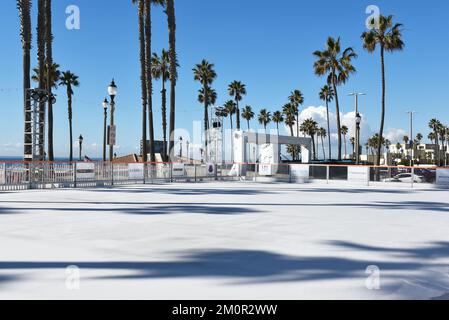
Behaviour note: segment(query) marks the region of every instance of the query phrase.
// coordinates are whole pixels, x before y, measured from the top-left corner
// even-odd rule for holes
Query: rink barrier
[[[179,163],[122,163],[100,162],[35,162],[5,161],[0,163],[0,191],[11,191],[31,189],[77,188],[110,187],[117,185],[149,184],[181,182],[232,181],[271,183],[294,183],[298,184],[311,183],[340,183],[350,186],[387,186],[413,188],[418,187],[430,187],[449,188],[449,168],[438,168],[433,166],[423,167],[405,167],[338,165],[322,164],[277,164],[245,163],[213,164]]]

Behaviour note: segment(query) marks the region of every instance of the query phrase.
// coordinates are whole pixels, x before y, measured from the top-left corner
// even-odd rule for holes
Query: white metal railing
[[[256,163],[208,165],[204,164],[157,163],[140,164],[136,163],[84,162],[73,163],[59,162],[26,163],[22,162],[0,162],[0,190],[10,190],[34,188],[66,188],[104,186],[138,183],[174,182],[181,181],[195,182],[211,180],[241,180],[259,182],[285,182],[292,183],[321,182],[330,183],[340,181],[348,185],[387,186],[423,187],[432,186],[449,187],[449,168],[423,167],[384,167],[362,166],[306,164],[290,164],[268,165]]]

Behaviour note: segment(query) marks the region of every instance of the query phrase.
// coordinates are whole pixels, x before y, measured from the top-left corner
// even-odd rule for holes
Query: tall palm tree
[[[266,133],[267,131],[267,125],[271,122],[272,118],[271,113],[266,109],[262,109],[259,114],[258,119],[259,123],[263,125],[265,130]]]
[[[329,109],[329,102],[333,101],[334,96],[334,92],[332,88],[328,85],[324,85],[321,89],[319,96],[322,101],[325,101],[326,106],[327,120],[327,131],[329,154],[329,158],[330,160],[332,156],[331,137]]]
[[[299,108],[304,102],[304,97],[301,91],[299,90],[294,90],[290,95],[288,98],[289,101],[293,108],[295,112],[296,117],[297,135],[299,138]]]
[[[53,52],[52,48],[53,44],[52,23],[52,0],[46,0],[45,10],[46,22],[46,64],[49,69],[53,64]],[[48,157],[49,161],[54,161],[53,133],[54,120],[53,119],[53,99],[49,98],[48,101],[47,113],[48,115]],[[50,97],[52,94],[51,73],[47,73],[47,91]]]
[[[66,87],[67,96],[68,100],[68,109],[69,131],[69,144],[70,148],[69,157],[70,162],[74,161],[73,160],[73,141],[72,118],[72,97],[74,93],[73,90],[74,87],[78,87],[80,85],[79,81],[79,77],[70,71],[62,72],[59,85]]]
[[[176,37],[176,24],[175,7],[174,0],[166,0],[166,11],[167,15],[169,32],[170,72],[170,82],[171,84],[170,97],[170,144],[169,148],[170,152],[174,152],[175,137],[174,136],[175,124],[176,94],[175,94],[177,78],[177,70]]]
[[[417,140],[418,144],[422,144],[421,143],[424,137],[423,136],[421,133],[418,133],[416,137],[416,142]]]
[[[436,156],[437,160],[437,165],[439,165],[441,156],[440,154],[439,141],[439,132],[441,125],[442,125],[440,121],[434,118],[429,121],[429,128],[433,131],[435,144],[437,145]]]
[[[23,65],[22,75],[23,85],[23,109],[25,117],[24,122],[24,156],[32,154],[31,120],[31,105],[29,95],[29,91],[31,84],[30,74],[31,70],[31,44],[32,40],[31,21],[31,0],[17,0],[17,7],[19,12],[21,32],[20,33],[22,45]]]
[[[325,151],[324,140],[327,136],[327,130],[324,128],[322,127],[318,129],[318,135],[321,139],[322,148],[323,154],[323,159],[326,159],[326,153]]]
[[[204,93],[204,127],[205,133],[207,136],[209,129],[209,118],[208,109],[211,104],[211,102],[208,95],[210,90],[210,87],[215,79],[216,79],[217,75],[214,69],[214,64],[209,63],[207,60],[202,60],[201,64],[197,64],[193,70],[194,76],[194,80],[200,82],[202,86],[202,89]],[[208,154],[208,137],[206,136],[206,144],[205,142],[206,150],[206,154]]]
[[[153,88],[151,67],[152,51],[152,4],[159,5],[164,5],[166,0],[145,0],[145,49],[146,81],[147,92],[148,102],[148,119],[149,125],[150,151],[150,159],[153,164],[156,160],[155,155],[154,143],[155,145],[154,121],[153,110],[153,100],[152,98]]]
[[[38,60],[39,78],[40,80],[38,86],[39,90],[46,90],[45,81],[44,76],[45,78],[46,51],[45,53],[46,43],[46,0],[38,0],[38,13],[37,36],[37,52]],[[39,142],[40,146],[39,153],[41,159],[44,159],[45,153],[44,143],[45,139],[44,133],[45,131],[45,103],[40,101],[39,107],[40,111],[39,119],[40,123],[39,128]]]
[[[320,76],[327,75],[327,81],[333,88],[336,107],[338,138],[338,160],[342,160],[342,150],[341,127],[340,111],[339,104],[337,86],[341,85],[347,82],[351,74],[356,72],[355,68],[352,64],[353,59],[357,58],[357,55],[352,48],[349,47],[342,51],[341,48],[341,42],[340,38],[336,39],[329,37],[324,51],[315,51],[314,55],[317,59],[314,65],[315,73]]]
[[[342,126],[341,129],[341,134],[343,135],[344,141],[345,153],[345,157],[347,154],[347,135],[349,131],[349,130],[347,126]]]
[[[166,83],[170,77],[170,59],[169,52],[163,49],[160,56],[154,52],[151,62],[151,70],[153,79],[157,80],[161,80],[162,87],[161,92],[162,103],[161,107],[162,119],[162,126],[164,146],[163,154],[164,160],[167,160],[167,152],[166,148],[167,142],[167,108]]]
[[[224,108],[225,109],[227,116],[231,117],[230,118],[231,130],[233,130],[233,115],[236,114],[236,104],[234,101],[230,100],[226,102],[225,101]]]
[[[382,85],[381,119],[379,135],[379,144],[377,147],[377,157],[376,164],[380,165],[382,143],[385,122],[386,104],[386,87],[385,64],[385,52],[391,52],[403,50],[404,46],[404,43],[402,39],[402,24],[397,23],[393,24],[393,16],[386,17],[381,15],[379,18],[378,28],[373,28],[371,31],[362,33],[363,46],[367,51],[371,53],[375,52],[377,46],[381,47],[380,48],[381,71]],[[372,23],[374,26],[374,17]]]
[[[318,125],[316,121],[315,121],[311,118],[309,118],[304,121],[300,126],[300,131],[304,133],[305,134],[310,136],[312,140],[313,154],[313,159],[316,160],[316,153],[315,136],[318,130]]]
[[[233,97],[236,103],[237,126],[237,130],[241,130],[240,119],[240,113],[239,102],[242,100],[243,96],[247,94],[246,87],[242,82],[238,81],[234,81],[229,85],[228,90],[229,95]]]
[[[138,3],[138,20],[139,36],[140,58],[140,73],[141,89],[142,111],[142,133],[141,137],[142,143],[142,160],[145,164],[147,161],[147,156],[148,152],[147,147],[147,118],[148,96],[149,95],[147,89],[147,77],[146,54],[146,46],[145,23],[145,0],[132,0],[133,5],[134,4]]]
[[[273,113],[272,121],[276,124],[277,129],[277,133],[278,135],[280,134],[279,129],[279,124],[283,123],[284,119],[283,113],[279,111],[277,111]]]
[[[296,109],[292,104],[288,103],[289,104],[285,104],[283,108],[283,112],[285,116],[284,123],[290,128],[290,132],[292,137],[294,136],[294,132],[293,127],[297,122],[296,115]]]
[[[247,126],[249,132],[250,130],[250,121],[255,117],[255,113],[253,112],[252,107],[248,105],[243,108],[241,116],[243,116],[241,117],[247,121]]]

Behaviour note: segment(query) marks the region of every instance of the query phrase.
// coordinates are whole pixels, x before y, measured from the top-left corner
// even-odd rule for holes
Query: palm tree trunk
[[[162,78],[162,89],[161,93],[162,101],[162,118],[163,136],[163,140],[164,144],[163,149],[163,157],[164,161],[167,161],[168,157],[167,152],[167,110],[166,103],[167,105],[166,91],[165,84],[166,80],[164,75]]]
[[[141,83],[141,89],[142,111],[142,134],[141,138],[142,142],[142,160],[145,164],[147,160],[147,108],[148,101],[147,82],[146,56],[145,37],[145,26],[144,15],[145,7],[144,0],[139,0],[138,9],[139,36],[140,56],[140,61],[141,73],[140,77]]]
[[[148,108],[149,127],[150,149],[150,159],[153,164],[156,161],[155,156],[155,151],[154,146],[155,142],[154,127],[153,106],[152,95],[153,91],[152,78],[151,67],[152,45],[152,30],[151,7],[151,0],[145,0],[146,8],[146,23],[145,27],[146,47],[146,68],[147,86]]]
[[[311,135],[312,142],[313,152],[313,159],[316,160],[316,151],[315,140],[314,135]]]
[[[384,51],[384,47],[382,44],[381,49],[381,66],[382,88],[382,96],[381,117],[381,121],[379,135],[379,139],[377,149],[378,154],[377,155],[376,165],[380,165],[383,135],[385,120],[385,113],[386,93],[386,89],[385,68]]]
[[[332,74],[332,85],[334,90],[336,106],[337,125],[338,135],[338,160],[341,161],[342,159],[342,148],[341,129],[341,123],[339,105],[338,93],[336,84],[335,79],[335,71],[333,71]]]
[[[324,138],[325,137],[321,136],[322,144],[323,156],[323,160],[327,159],[326,158],[326,155],[324,143]]]
[[[166,7],[167,5],[167,10],[169,33],[170,59],[170,80],[171,84],[170,99],[170,153],[174,152],[174,145],[175,115],[175,107],[176,103],[175,100],[176,78],[177,73],[176,70],[176,22],[175,13],[174,0],[167,0]]]
[[[237,125],[237,129],[239,132],[241,128],[240,119],[240,115],[239,102],[237,98],[236,100],[236,109],[237,107],[236,113]]]
[[[345,159],[347,155],[347,137],[348,136],[344,135],[344,140],[345,154]]]
[[[69,144],[70,148],[69,157],[70,162],[74,161],[73,160],[73,139],[72,120],[72,96],[70,92],[70,86],[67,86],[68,104],[68,109],[69,129],[69,140],[70,138]]]
[[[206,155],[206,159],[208,159],[208,155],[209,155],[208,151],[208,147],[209,141],[208,137],[209,131],[208,133],[209,128],[209,124],[208,99],[208,90],[206,81],[203,82],[204,98],[204,121],[205,145]],[[231,116],[231,122],[232,120],[232,114]]]
[[[290,127],[291,136],[293,137],[294,135],[293,126],[292,125],[288,126]]]
[[[30,73],[31,67],[30,56],[32,36],[31,27],[31,4],[30,0],[18,0],[17,4],[19,9],[21,24],[21,36],[23,52],[23,98],[24,126],[24,157],[32,154],[31,118],[31,104],[29,96],[29,91],[31,84]]]
[[[326,94],[326,103],[327,119],[328,137],[329,156],[329,160],[331,160],[332,155],[331,142],[331,137],[330,124],[329,111],[328,98]]]
[[[38,15],[37,38],[37,50],[39,75],[39,81],[38,88],[41,90],[46,90],[45,67],[46,55],[45,51],[46,41],[46,27],[45,23],[46,17],[45,18],[46,11],[45,13],[46,0],[38,0]],[[45,141],[45,110],[46,106],[45,103],[39,103],[39,111],[40,109],[39,118],[39,144],[40,146],[39,151],[39,155],[40,159],[44,159],[45,151],[44,141]]]
[[[248,132],[250,131],[250,122],[251,121],[247,120]]]
[[[54,161],[53,135],[53,108],[51,96],[52,94],[52,76],[51,72],[53,63],[52,50],[53,35],[52,34],[52,0],[47,0],[46,3],[46,48],[47,80],[47,90],[49,95],[48,104],[48,157],[49,161]]]

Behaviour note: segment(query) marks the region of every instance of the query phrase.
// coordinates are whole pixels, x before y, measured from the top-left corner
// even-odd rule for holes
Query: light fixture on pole
[[[104,117],[103,136],[103,161],[106,162],[107,158],[106,154],[107,136],[107,111],[109,104],[109,103],[106,97],[101,105],[103,105],[104,113]]]
[[[349,94],[349,96],[354,96],[355,98],[355,119],[356,125],[355,140],[356,152],[355,156],[356,160],[356,164],[360,164],[360,127],[362,120],[361,116],[359,112],[358,100],[359,96],[364,96],[367,94],[363,93],[354,92]]]
[[[82,149],[83,141],[84,139],[82,135],[80,135],[78,140],[79,144],[79,161],[82,161]]]
[[[117,87],[115,83],[114,78],[108,88],[108,93],[111,99],[110,106],[111,111],[110,112],[110,118],[109,135],[108,133],[109,141],[108,139],[109,145],[109,160],[112,162],[114,158],[114,146],[116,142],[116,130],[114,122],[115,102],[115,98],[117,94]]]

